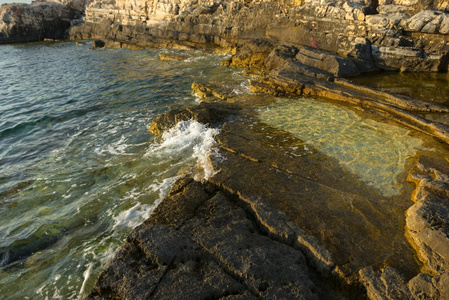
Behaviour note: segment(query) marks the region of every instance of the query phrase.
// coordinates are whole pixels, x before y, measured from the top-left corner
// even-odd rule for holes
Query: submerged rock
[[[159,56],[160,60],[165,61],[181,61],[185,60],[189,58],[187,55],[177,54],[165,52],[166,53],[160,53]]]
[[[421,273],[407,281],[395,269],[385,268],[380,272],[376,272],[371,268],[367,268],[360,271],[361,280],[367,289],[368,295],[371,299],[449,299],[449,273],[448,269],[449,241],[449,183],[449,164],[445,159],[422,156],[409,173],[408,180],[417,184],[412,199],[417,202],[406,211],[406,235],[409,239],[412,246],[416,249],[418,257],[424,265]]]
[[[444,116],[449,117],[449,108],[446,106],[414,99],[404,96],[394,95],[356,84],[336,76],[340,72],[346,72],[346,75],[356,70],[357,62],[340,58],[335,55],[324,53],[320,51],[303,47],[297,48],[290,45],[281,45],[272,51],[267,57],[265,62],[267,74],[260,79],[251,81],[250,86],[252,91],[260,93],[268,93],[278,96],[285,95],[294,96],[317,97],[340,102],[358,109],[386,117],[410,127],[427,133],[449,143],[449,126],[443,122],[438,122]],[[421,113],[428,113],[426,116]],[[350,69],[345,69],[348,65]],[[438,118],[433,117],[438,114]]]
[[[156,298],[169,296],[175,298],[219,298],[231,295],[243,298],[265,298],[326,299],[339,297],[338,293],[358,299],[426,299],[430,297],[445,299],[447,275],[446,255],[449,249],[444,237],[449,219],[447,205],[434,201],[449,195],[446,185],[449,172],[449,165],[445,160],[434,162],[423,157],[411,171],[409,178],[418,184],[413,199],[426,205],[410,206],[412,202],[402,196],[387,198],[376,189],[363,182],[356,176],[343,171],[339,163],[289,134],[260,124],[248,110],[237,103],[211,102],[216,86],[196,83],[197,88],[206,90],[208,101],[187,109],[169,111],[153,122],[151,132],[158,134],[187,118],[221,126],[221,131],[216,137],[219,153],[208,161],[215,174],[201,184],[188,177],[176,182],[170,193],[143,224],[134,230],[106,269],[101,273],[88,299],[117,298]],[[425,268],[415,260],[414,247]],[[393,98],[387,101],[397,101],[400,106],[400,99]],[[181,296],[178,289],[185,291]]]

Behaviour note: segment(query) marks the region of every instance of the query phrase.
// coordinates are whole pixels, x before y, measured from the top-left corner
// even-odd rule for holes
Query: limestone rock
[[[433,33],[438,33],[443,19],[447,18],[447,15],[441,12],[435,11],[431,11],[427,10],[418,13],[409,19],[404,21],[401,23],[404,27],[405,30],[418,32]]]
[[[359,70],[364,72],[372,69],[373,61],[379,68],[409,71],[447,71],[449,45],[443,35],[449,32],[447,24],[447,0],[379,1],[303,1],[298,5],[297,1],[253,1],[247,2],[218,0],[214,1],[158,0],[148,3],[142,0],[130,1],[119,0],[112,2],[105,0],[93,0],[86,6],[84,22],[70,28],[70,36],[75,39],[98,38],[115,41],[118,47],[208,47],[239,48],[238,52],[228,63],[239,67],[263,70],[265,61],[269,53],[278,45],[306,46],[358,60],[356,64]],[[404,30],[422,34],[433,33],[438,35],[431,38],[420,35],[406,33]],[[416,50],[419,55],[408,55],[410,49]]]
[[[264,63],[268,55],[272,51],[273,47],[272,42],[266,39],[256,39],[244,44],[238,51],[237,54],[232,57],[232,61],[231,65],[243,68],[256,69],[262,70],[266,67]]]
[[[232,90],[225,87],[212,84],[209,84],[197,82],[193,82],[192,85],[192,93],[198,96],[203,100],[213,97],[223,100],[227,100],[233,97],[233,92]]]
[[[310,264],[324,276],[330,276],[346,286],[358,285],[358,270],[375,263],[400,266],[401,272],[405,272],[408,276],[416,274],[417,267],[407,241],[403,235],[403,230],[391,223],[394,218],[387,209],[381,209],[378,196],[371,200],[356,194],[365,187],[359,186],[355,189],[344,184],[336,177],[338,166],[328,160],[329,165],[322,167],[313,164],[315,155],[309,153],[301,159],[286,155],[278,146],[288,139],[289,144],[293,138],[287,134],[265,128],[259,132],[254,125],[250,130],[247,125],[226,123],[216,138],[221,149],[220,154],[224,160],[212,159],[212,165],[217,172],[209,181],[231,193],[239,196],[253,212],[258,224],[271,236],[294,245],[305,253]],[[387,242],[390,238],[394,239],[394,249],[391,242]],[[350,203],[342,199],[352,199]],[[283,214],[275,213],[279,209]],[[302,157],[300,150],[297,157]],[[380,232],[382,237],[376,238]],[[354,178],[353,185],[357,182]]]
[[[161,61],[183,61],[189,58],[187,55],[178,54],[166,52],[158,54]]]
[[[181,297],[200,299],[211,297],[220,297],[230,294],[241,294],[245,289],[241,284],[237,282],[219,267],[212,258],[186,236],[167,225],[140,225],[129,235],[128,242],[121,247],[110,264],[101,274],[87,299],[101,299],[121,297],[125,299],[142,299],[171,297],[177,299]]]
[[[388,47],[384,46],[380,47],[372,45],[372,55],[376,64],[380,68],[405,72],[406,71],[412,71],[418,69],[429,72],[435,72],[441,69],[445,65],[446,57],[442,56],[435,56],[424,59],[426,55],[423,49],[411,47],[401,47],[403,46]],[[401,61],[398,61],[398,57],[401,57]]]
[[[375,272],[372,267],[367,267],[367,268],[360,270],[361,281],[367,290],[367,294],[369,299],[376,300],[399,299],[412,299],[410,291],[404,278],[393,268],[389,267],[385,268],[379,272]]]
[[[313,67],[319,69],[324,70],[332,74],[337,77],[349,77],[358,75],[360,72],[358,68],[351,59],[340,56],[329,52],[311,48],[307,47],[301,47],[298,53],[295,58],[300,62],[305,65]]]
[[[418,257],[422,260],[425,265],[425,269],[434,274],[441,274],[449,271],[449,179],[446,174],[438,170],[441,167],[433,165],[428,166],[429,162],[423,163],[419,162],[411,172],[418,172],[409,174],[409,180],[416,182],[416,189],[413,196],[416,202],[411,208],[407,210],[406,227],[407,233],[418,253]],[[447,164],[443,160],[442,167]]]
[[[426,119],[415,113],[420,112],[431,112],[441,114],[446,117],[449,112],[448,108],[441,105],[426,102],[408,98],[403,96],[393,95],[376,90],[354,84],[346,80],[334,77],[331,73],[323,70],[305,65],[294,59],[285,56],[276,55],[272,53],[266,61],[275,65],[282,64],[262,78],[258,80],[252,80],[250,83],[250,89],[255,92],[269,93],[278,96],[291,95],[300,96],[325,98],[353,106],[371,113],[380,114],[412,128],[417,128],[444,141],[445,143],[449,143],[449,126],[434,119]]]
[[[127,243],[122,246],[109,265],[101,274],[87,299],[127,298],[132,299],[157,299],[161,298],[186,299],[248,299],[267,298],[316,299],[315,286],[308,276],[308,269],[303,256],[298,250],[264,236],[248,217],[245,211],[234,204],[223,194],[190,179],[182,179],[147,220],[129,235]],[[172,219],[173,208],[176,212]]]
[[[444,273],[435,277],[425,273],[420,273],[408,282],[393,268],[385,268],[377,272],[372,267],[368,267],[360,271],[360,273],[362,282],[366,289],[369,299],[414,299],[418,300],[431,299],[449,299],[449,273]]]
[[[36,1],[31,4],[9,4],[0,6],[0,44],[5,43],[27,42],[48,39],[54,40],[64,38],[68,36],[68,30],[71,25],[72,20],[79,18],[84,8],[83,2],[79,1],[61,3],[59,2],[42,2]]]
[[[449,273],[444,273],[440,275],[432,277],[431,275],[424,273],[419,274],[407,282],[404,279],[395,269],[390,268],[386,268],[378,272],[374,271],[371,266],[360,271],[362,282],[366,289],[369,299],[380,299],[384,300],[395,299],[413,299],[417,300],[434,299],[439,299],[444,300],[449,299]]]
[[[377,9],[380,15],[395,15],[400,14],[402,18],[400,19],[406,19],[409,14],[412,14],[413,9],[409,7],[411,6],[392,4],[387,4],[383,5],[380,5]],[[375,16],[370,16],[370,18],[371,18]]]
[[[445,34],[445,35],[449,34],[449,15],[447,14],[445,14],[440,24],[439,31],[441,34]]]
[[[171,110],[161,115],[151,123],[149,130],[152,134],[159,135],[163,133],[167,129],[171,128],[181,121],[185,121],[193,119],[205,124],[209,124],[212,126],[224,121],[228,117],[238,111],[238,106],[227,103],[215,103],[202,102],[198,106],[188,107],[185,109]]]
[[[370,9],[366,9],[366,7],[368,7],[372,4],[367,5],[369,6],[365,6],[361,3],[355,2],[345,2],[342,7],[346,12],[346,14],[345,19],[350,20],[355,20],[362,21],[365,19],[365,15],[364,11],[367,12],[373,12],[373,8],[370,7]],[[374,12],[376,8],[374,6]]]
[[[314,149],[305,149],[302,141],[287,133],[259,124],[237,105],[220,102],[202,102],[196,107],[168,112],[154,124],[159,131],[169,128],[185,117],[218,122],[223,125],[216,138],[221,157],[210,157],[211,167],[217,172],[203,184],[187,177],[177,181],[168,195],[145,222],[130,234],[128,240],[105,271],[100,276],[90,295],[91,299],[135,297],[139,298],[178,297],[172,288],[185,290],[189,298],[223,297],[231,294],[237,298],[255,298],[334,299],[336,294],[322,281],[313,278],[328,277],[354,298],[389,299],[421,299],[431,295],[445,295],[447,275],[444,254],[445,240],[440,236],[436,239],[420,234],[424,230],[445,230],[445,208],[442,202],[435,203],[434,198],[448,195],[445,182],[449,180],[449,166],[445,160],[419,160],[409,179],[419,184],[421,191],[414,197],[421,203],[431,205],[425,210],[414,212],[408,235],[415,235],[423,249],[420,258],[426,256],[435,270],[432,275],[419,274],[419,266],[404,233],[404,213],[410,205],[408,199],[395,198],[394,208],[377,190],[366,185],[356,177],[340,178],[341,171],[338,162]],[[350,83],[343,88],[342,79],[327,81],[292,72],[284,77],[285,88],[290,88],[301,79],[299,92],[328,90],[333,99],[346,97],[364,103],[359,107],[369,107],[368,97],[389,98],[374,91],[352,88],[354,95],[346,94]],[[290,47],[279,47],[276,57],[285,59],[284,63],[297,64]],[[295,146],[299,151],[294,155],[282,148],[283,145]],[[237,118],[243,122],[223,121],[231,114],[238,114]],[[389,105],[383,102],[375,109],[395,104],[391,98]],[[278,66],[274,71],[282,79],[282,71]],[[365,286],[367,295],[359,286],[360,282]],[[314,268],[316,274],[308,268],[307,263]],[[207,90],[210,86],[197,84]]]
[[[270,71],[277,68],[282,65],[287,61],[294,59],[297,54],[298,54],[299,50],[298,48],[293,45],[289,45],[283,44],[278,46],[270,52],[265,61],[264,63],[266,71]]]
[[[312,299],[317,298],[312,291],[315,287],[308,277],[306,264],[303,256],[299,251],[260,235],[245,216],[246,214],[243,210],[229,204],[222,194],[218,194],[207,202],[205,206],[198,209],[198,215],[185,225],[183,232],[189,232],[193,240],[201,245],[226,265],[233,274],[244,274],[245,285],[250,289],[264,298],[285,298],[294,297],[300,299]]]
[[[436,299],[445,300],[449,299],[449,273],[446,272],[438,276],[433,277],[428,274],[422,273],[410,280],[408,284],[410,290],[412,294],[414,299],[424,300],[425,299]]]

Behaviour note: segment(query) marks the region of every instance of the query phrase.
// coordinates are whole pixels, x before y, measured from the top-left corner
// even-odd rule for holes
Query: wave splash
[[[148,157],[156,157],[161,160],[161,164],[165,162],[164,158],[169,159],[174,163],[185,163],[187,160],[197,164],[196,166],[200,172],[195,173],[195,180],[207,180],[215,173],[209,162],[209,156],[213,155],[217,155],[217,149],[214,147],[216,143],[214,137],[219,133],[219,129],[211,128],[206,125],[193,120],[179,122],[176,126],[163,133],[161,143],[153,144],[149,149],[145,156]]]

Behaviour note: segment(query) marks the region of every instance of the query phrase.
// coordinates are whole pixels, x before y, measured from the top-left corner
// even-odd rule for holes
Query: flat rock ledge
[[[190,178],[184,178],[176,183],[169,195],[163,200],[150,217],[130,234],[126,242],[119,250],[110,264],[101,274],[87,299],[257,299],[261,298],[300,299],[318,299],[315,285],[309,278],[308,266],[302,253],[294,248],[271,239],[259,229],[252,218],[232,198],[217,190],[212,185],[199,183]]]
[[[150,129],[155,135],[188,118],[222,127],[216,138],[220,155],[210,157],[210,165],[216,173],[209,179],[200,183],[187,176],[177,181],[167,196],[144,223],[132,231],[126,242],[98,278],[87,299],[151,299],[158,298],[191,299],[449,299],[448,240],[449,158],[421,155],[409,172],[408,180],[416,185],[410,199],[385,199],[379,192],[363,183],[355,177],[342,178],[339,163],[329,158],[323,159],[323,154],[303,147],[303,142],[285,132],[279,132],[266,126],[258,127],[257,122],[225,91],[214,91],[214,85],[195,83],[192,88],[204,91],[203,97],[207,100],[194,107],[166,112],[154,121]],[[298,149],[298,153],[286,153],[281,147],[286,144]],[[214,95],[226,95],[224,102]]]
[[[268,47],[269,41],[260,39],[250,42],[248,47],[243,47],[225,64],[252,69],[257,69],[261,71],[261,76],[251,81],[250,88],[254,92],[271,94],[277,96],[300,96],[324,99],[350,106],[354,109],[376,114],[390,119],[414,129],[427,133],[449,144],[449,107],[419,100],[400,95],[394,95],[354,83],[345,78],[356,76],[364,71],[366,64],[361,64],[356,60],[340,56],[330,52],[309,47],[290,44],[282,44],[272,48]]]
[[[387,267],[377,274],[370,266],[360,271],[361,280],[365,284],[369,298],[374,299],[449,299],[449,176],[449,165],[447,159],[421,156],[409,173],[408,180],[417,184],[411,198],[416,202],[406,212],[406,224],[405,233],[411,244],[415,249],[419,260],[423,263],[422,272],[407,282],[396,269]]]

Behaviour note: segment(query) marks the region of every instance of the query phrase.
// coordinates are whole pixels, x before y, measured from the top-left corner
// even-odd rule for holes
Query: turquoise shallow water
[[[207,55],[202,52],[188,51],[191,58],[183,62],[161,62],[157,56],[162,50],[144,50],[108,49],[88,50],[89,45],[77,46],[72,42],[0,46],[0,294],[2,299],[80,299],[90,289],[100,269],[111,257],[131,229],[149,216],[155,204],[166,192],[180,170],[201,160],[213,144],[212,138],[216,131],[196,122],[185,122],[161,139],[152,137],[147,130],[152,120],[166,110],[196,103],[197,99],[190,93],[190,85],[195,80],[205,80],[237,85],[247,80],[233,69],[219,67],[222,55]]]

